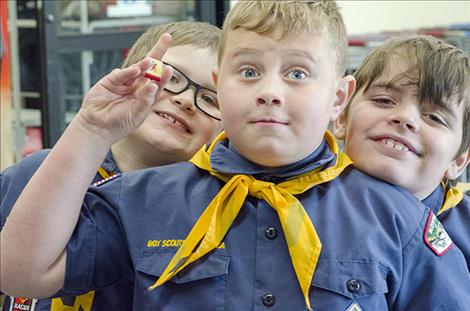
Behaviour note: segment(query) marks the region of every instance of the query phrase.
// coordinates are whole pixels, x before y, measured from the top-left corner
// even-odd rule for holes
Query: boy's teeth
[[[392,139],[383,139],[382,142],[387,146],[393,149],[399,150],[399,151],[403,150],[405,151],[409,151],[409,148],[404,145],[403,144]]]
[[[163,113],[158,113],[160,116],[182,127],[183,127],[185,126],[178,121],[172,117]]]

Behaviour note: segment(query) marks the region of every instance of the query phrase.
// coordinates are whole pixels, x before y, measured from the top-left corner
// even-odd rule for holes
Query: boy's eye
[[[377,98],[373,98],[372,101],[376,103],[384,106],[393,105],[394,103],[394,101],[388,98],[384,97],[381,97]]]
[[[258,75],[257,71],[252,68],[245,68],[240,71],[240,73],[243,78],[252,79],[257,77]]]
[[[432,122],[440,125],[448,127],[447,126],[447,124],[443,117],[437,114],[429,113],[425,114],[423,116]]]
[[[173,74],[169,80],[170,83],[174,84],[178,84],[180,80],[178,76],[174,74]]]
[[[219,109],[218,101],[216,97],[214,95],[208,94],[202,94],[201,93],[200,98],[205,105],[213,107]]]
[[[295,80],[302,80],[307,78],[307,74],[305,71],[297,69],[290,71],[287,73],[287,77],[290,79]]]

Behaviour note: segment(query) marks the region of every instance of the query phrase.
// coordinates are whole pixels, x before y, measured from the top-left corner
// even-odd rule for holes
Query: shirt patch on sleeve
[[[361,307],[356,303],[355,302],[351,304],[345,311],[363,311]]]
[[[100,186],[110,181],[111,180],[115,179],[121,176],[123,174],[119,173],[116,173],[118,174],[115,174],[109,177],[99,181],[92,184],[92,186]]]
[[[37,300],[37,299],[24,298],[16,297],[10,297],[11,303],[9,310],[10,311],[34,311]]]
[[[435,214],[431,212],[428,218],[426,226],[424,232],[424,238],[425,242],[431,249],[436,255],[441,256],[444,254],[453,246],[453,242],[448,234],[445,230],[443,226],[435,215]]]

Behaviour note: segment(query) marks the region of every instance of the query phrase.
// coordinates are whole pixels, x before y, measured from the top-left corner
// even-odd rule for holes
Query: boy
[[[355,73],[358,90],[348,107],[336,121],[335,133],[337,138],[345,140],[345,151],[352,159],[357,168],[375,177],[408,189],[437,215],[454,241],[464,253],[468,265],[470,265],[470,200],[450,186],[450,182],[458,178],[467,166],[470,159],[470,57],[461,50],[436,38],[428,36],[411,36],[388,40],[369,55]]]
[[[201,149],[189,162],[125,174],[88,191],[86,180],[103,157],[105,147],[138,125],[156,91],[155,84],[140,85],[142,76],[149,64],[146,59],[131,69],[111,73],[89,92],[81,110],[19,198],[2,232],[2,290],[46,296],[60,289],[64,292],[102,286],[111,279],[135,279],[134,310],[200,310],[306,310],[442,310],[444,304],[454,310],[464,310],[470,304],[470,278],[461,252],[455,246],[439,257],[423,241],[426,221],[431,213],[406,191],[375,180],[349,166],[349,158],[339,152],[331,133],[324,134],[329,122],[338,116],[354,90],[354,78],[345,75],[346,33],[336,5],[333,1],[238,1],[226,17],[219,47],[219,68],[212,73],[217,87],[223,125],[226,130],[207,148]],[[74,180],[65,178],[65,172],[53,170],[69,156],[80,157],[82,165]],[[108,110],[106,90],[139,99],[132,105],[113,106]],[[58,185],[47,189],[49,196],[40,195],[48,173],[53,173]],[[168,38],[163,36],[150,56],[158,58],[164,54]],[[27,214],[42,226],[40,230],[24,221]],[[31,258],[20,258],[26,246]],[[72,149],[77,138],[82,148]],[[76,269],[73,265],[79,258],[82,266]],[[100,224],[106,231],[95,230],[95,224]],[[47,252],[37,250],[47,246]]]
[[[161,35],[167,32],[173,35],[172,45],[168,50],[163,60],[182,71],[173,70],[172,83],[167,84],[167,89],[161,93],[154,107],[137,130],[115,143],[111,148],[93,180],[96,182],[122,172],[187,160],[204,144],[210,142],[221,130],[220,121],[204,112],[204,104],[212,99],[216,102],[216,95],[211,78],[211,69],[217,65],[217,46],[221,30],[210,24],[198,22],[175,22],[150,28],[138,39],[130,51],[122,67],[126,68],[142,59],[151,49]],[[8,310],[16,303],[18,308],[34,304],[34,310],[65,310],[72,308],[84,310],[132,310],[133,283],[128,280],[114,283],[101,290],[74,297],[68,297],[35,301],[11,297],[7,297],[3,310]],[[47,155],[49,151],[40,151],[1,173],[1,209],[2,227],[9,212],[21,191]],[[191,82],[187,76],[198,82]],[[202,101],[201,96],[206,96],[206,100]],[[192,91],[187,90],[193,87],[197,88]],[[192,62],[195,57],[199,62]]]

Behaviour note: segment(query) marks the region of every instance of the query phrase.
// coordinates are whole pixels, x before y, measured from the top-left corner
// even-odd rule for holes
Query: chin
[[[364,165],[358,163],[353,164],[360,170],[376,178],[395,185],[399,185],[402,180],[402,176],[401,172],[393,167],[385,165],[375,165],[375,167],[373,163],[369,163]]]

